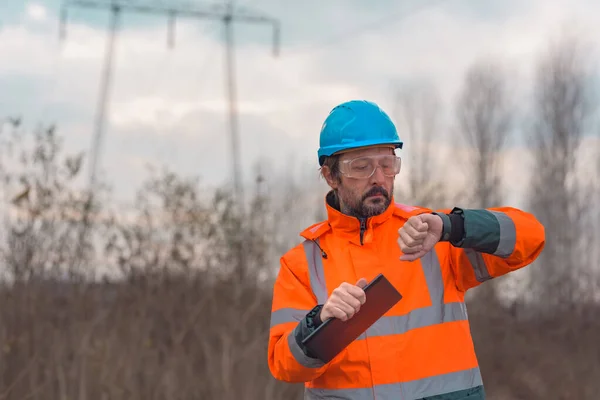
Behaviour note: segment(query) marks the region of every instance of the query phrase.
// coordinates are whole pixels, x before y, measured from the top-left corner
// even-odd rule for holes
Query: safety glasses
[[[396,175],[400,172],[401,166],[401,158],[395,155],[379,155],[377,156],[368,156],[360,157],[348,160],[344,160],[340,162],[340,172],[347,177],[361,179],[366,179],[371,177],[375,172],[377,168],[380,168],[385,176],[391,177]]]

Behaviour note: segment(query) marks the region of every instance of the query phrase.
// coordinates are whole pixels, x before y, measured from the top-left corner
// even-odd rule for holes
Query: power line
[[[109,37],[105,54],[100,93],[97,107],[95,124],[90,161],[90,192],[95,189],[97,171],[104,133],[108,99],[111,87],[114,52],[114,48],[118,32],[121,12],[128,11],[136,13],[166,15],[169,22],[169,30],[168,43],[170,47],[174,45],[174,36],[176,17],[183,17],[220,20],[224,23],[226,36],[226,72],[227,90],[229,101],[229,126],[231,141],[233,183],[237,203],[241,207],[243,203],[242,181],[240,164],[239,133],[237,118],[237,106],[234,58],[234,41],[232,29],[233,22],[240,22],[273,25],[273,52],[276,57],[279,51],[280,24],[278,20],[259,12],[254,11],[246,7],[239,10],[234,9],[233,0],[228,0],[226,4],[200,5],[167,5],[158,3],[152,4],[135,3],[127,0],[67,0],[62,7],[60,33],[62,39],[66,38],[66,31],[67,11],[69,7],[78,7],[94,9],[109,9],[111,13],[111,21],[109,27]]]
[[[403,8],[393,12],[389,13],[378,19],[354,28],[342,33],[336,34],[323,40],[320,40],[318,44],[308,47],[314,50],[319,50],[324,49],[332,45],[351,39],[356,36],[369,31],[377,30],[381,30],[384,25],[391,22],[396,23],[409,16],[417,14],[420,12],[445,2],[449,0],[434,0],[428,3],[419,2],[419,5],[411,9],[407,10]]]
[[[206,5],[165,5],[157,2],[143,4],[125,0],[66,0],[61,9],[60,36],[63,41],[66,37],[67,12],[70,7],[78,7],[94,9],[107,9],[111,11],[108,42],[106,47],[92,143],[90,162],[90,184],[89,199],[84,210],[83,225],[80,241],[84,240],[89,224],[89,214],[96,188],[96,177],[104,135],[108,101],[112,79],[112,74],[114,59],[114,49],[118,33],[121,13],[125,11],[143,14],[167,15],[169,25],[168,44],[171,48],[175,42],[175,23],[178,16],[198,19],[210,19],[222,21],[225,29],[226,46],[225,57],[226,64],[225,76],[229,107],[229,127],[231,143],[232,170],[235,198],[239,212],[244,208],[240,161],[239,130],[237,114],[237,96],[235,72],[233,22],[239,22],[271,25],[273,29],[273,52],[276,57],[279,51],[280,22],[272,17],[245,7],[239,10],[234,7],[233,0],[226,0],[226,4]],[[244,271],[245,263],[243,249],[239,248],[240,269]],[[83,247],[81,242],[79,248]]]

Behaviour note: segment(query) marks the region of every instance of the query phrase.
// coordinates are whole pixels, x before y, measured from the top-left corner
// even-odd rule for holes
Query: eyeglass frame
[[[347,160],[340,160],[340,164],[347,165],[358,159],[364,158],[371,159],[379,159],[387,157],[394,157],[394,163],[398,162],[397,172],[390,175],[385,174],[382,169],[382,173],[387,177],[393,177],[399,174],[401,168],[402,160],[400,156],[393,154],[384,154],[386,155],[365,156],[361,156],[357,157]],[[366,177],[357,177],[350,174],[344,171],[343,168],[338,168],[341,174],[347,177],[355,179],[368,179],[372,177],[378,168],[382,168],[380,165],[376,165],[373,169],[370,175]]]

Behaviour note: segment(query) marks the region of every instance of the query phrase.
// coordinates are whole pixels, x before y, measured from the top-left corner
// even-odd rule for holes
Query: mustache
[[[367,198],[371,196],[379,194],[383,195],[386,199],[389,199],[389,193],[382,187],[372,187],[365,195],[364,194],[362,199],[363,201]]]

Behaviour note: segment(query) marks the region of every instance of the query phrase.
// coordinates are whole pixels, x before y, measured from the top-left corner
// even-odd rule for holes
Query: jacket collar
[[[365,219],[362,221],[355,217],[347,215],[342,213],[333,191],[331,191],[325,196],[325,201],[329,225],[335,234],[345,237],[352,242],[359,245],[371,242],[373,239],[373,229],[391,218],[394,213],[395,205],[393,197],[387,209],[381,214]],[[361,234],[362,236],[362,244],[361,241]]]
[[[361,224],[358,218],[349,216],[340,212],[339,206],[336,202],[332,191],[326,195],[325,200],[326,208],[328,219],[314,224],[301,232],[299,235],[308,240],[315,240],[332,229],[336,235],[341,235],[357,245],[361,244],[360,238]],[[400,218],[406,220],[413,215],[430,212],[432,212],[431,208],[417,207],[395,203],[393,196],[390,205],[382,214],[367,219],[364,224],[365,230],[363,236],[363,244],[373,241],[373,228],[383,223],[395,215]]]

